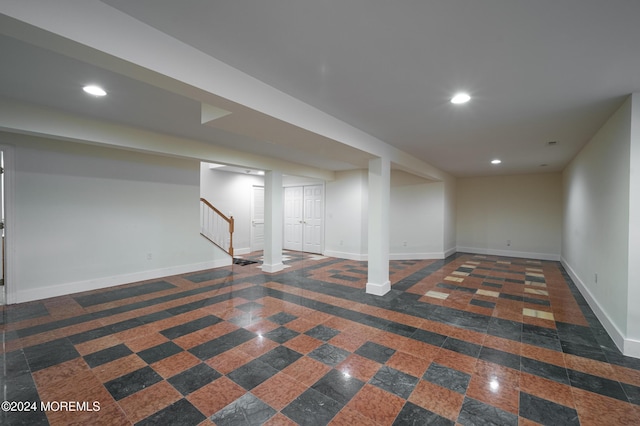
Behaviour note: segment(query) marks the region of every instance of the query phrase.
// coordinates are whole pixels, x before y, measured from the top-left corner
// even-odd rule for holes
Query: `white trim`
[[[368,261],[368,254],[357,253],[343,252],[331,250],[326,250],[322,253],[324,256],[343,259],[349,260],[362,261]]]
[[[242,248],[240,249],[234,248],[234,256],[239,255],[243,255],[252,253],[250,248]]]
[[[448,257],[456,253],[457,253],[457,247],[453,246],[455,247],[448,248],[450,249],[445,250],[443,259],[444,258]]]
[[[457,252],[455,247],[443,252],[421,253],[391,253],[389,256],[389,260],[422,260],[443,259]],[[326,250],[322,253],[324,256],[357,261],[368,261],[368,254],[343,252],[332,250]]]
[[[366,286],[366,293],[368,294],[372,294],[378,296],[382,296],[389,292],[391,290],[391,286],[390,281],[387,280],[387,281],[381,284],[375,283],[367,283]]]
[[[623,334],[601,306],[585,284],[577,275],[575,271],[567,262],[563,257],[560,261],[580,292],[586,300],[588,304],[615,344],[626,356],[625,350],[626,342]],[[635,349],[640,349],[639,347]]]
[[[281,263],[271,264],[267,264],[263,263],[261,268],[263,272],[269,273],[273,273],[278,272],[283,270],[285,266],[284,264],[280,262]]]
[[[640,358],[640,341],[631,339],[625,339],[624,343],[624,347],[623,354],[627,356],[636,358]]]
[[[500,250],[484,248],[464,247],[458,246],[456,250],[457,252],[499,256],[523,258],[542,260],[557,261],[561,261],[561,256],[558,254],[527,252],[504,250]]]
[[[250,242],[249,252],[264,250],[264,243],[265,245],[264,236],[264,230],[263,233],[263,240],[262,247],[258,247],[255,242],[255,228],[254,224],[255,202],[255,190],[260,187],[263,191],[263,204],[264,206],[265,189],[265,185],[251,185],[250,204],[250,218],[251,222],[250,231]],[[263,223],[266,228],[266,224],[264,221],[264,210],[263,213]]]
[[[0,148],[4,153],[5,166],[4,175],[4,200],[6,231],[5,232],[5,254],[4,265],[5,285],[4,287],[6,304],[10,304],[17,303],[18,296],[16,289],[18,288],[15,277],[16,266],[15,265],[15,240],[17,242],[16,229],[13,225],[15,216],[14,204],[15,155],[15,151],[14,147],[10,145],[2,144]]]
[[[392,253],[388,256],[390,260],[423,260],[440,259],[444,259],[446,255],[442,252],[434,252],[432,253]]]
[[[177,266],[114,276],[43,287],[28,290],[18,291],[16,299],[10,303],[20,303],[60,296],[86,291],[95,290],[120,285],[155,279],[205,270],[228,266],[232,264],[231,257],[227,258],[193,264]]]

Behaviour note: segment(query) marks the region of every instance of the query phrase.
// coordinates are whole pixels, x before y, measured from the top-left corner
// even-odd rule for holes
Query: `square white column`
[[[269,273],[277,272],[283,270],[284,266],[282,262],[283,232],[283,196],[282,173],[278,171],[267,171],[264,178],[265,190],[265,202],[264,256],[262,270]]]
[[[369,161],[368,188],[368,208],[369,212],[368,231],[368,278],[366,286],[366,293],[383,296],[391,289],[389,277],[389,241],[390,165],[390,160],[385,158],[377,158]]]

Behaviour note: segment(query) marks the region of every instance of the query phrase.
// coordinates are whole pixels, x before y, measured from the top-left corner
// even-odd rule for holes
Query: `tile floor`
[[[258,264],[239,265],[3,308],[2,399],[30,405],[31,411],[2,411],[0,424],[217,425],[389,425],[393,424],[528,425],[640,425],[640,360],[621,356],[558,262],[459,254],[441,261],[391,261],[392,291],[382,297],[365,295],[366,263],[288,252],[287,269],[277,274],[262,274]]]

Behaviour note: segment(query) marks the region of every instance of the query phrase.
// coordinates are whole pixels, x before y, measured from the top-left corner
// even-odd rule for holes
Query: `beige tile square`
[[[496,261],[496,263],[501,264],[506,264],[510,265],[512,263],[509,261]]]
[[[476,294],[481,295],[492,297],[499,297],[500,293],[498,292],[480,289],[479,288],[476,292]]]
[[[548,312],[537,310],[527,308],[523,308],[523,315],[527,315],[526,316],[538,318],[550,320],[554,320],[554,318],[553,314]]]
[[[469,276],[469,273],[460,271],[455,271],[451,274],[455,275],[464,276]]]
[[[540,272],[542,272],[544,271],[540,268],[534,268],[528,267],[524,269],[526,269],[526,271]]]
[[[456,282],[463,282],[464,280],[465,279],[458,277],[448,276],[444,278],[444,280]]]
[[[465,264],[461,265],[461,267],[470,268],[475,268],[476,266],[477,265],[469,264]]]
[[[542,283],[534,281],[525,281],[525,285],[533,286],[538,287],[547,287],[546,284],[547,283]]]
[[[547,296],[549,295],[548,291],[544,290],[537,289],[531,288],[525,288],[524,291],[526,293],[539,295],[543,295]]]
[[[430,290],[424,295],[426,296],[435,298],[443,300],[448,299],[446,298],[450,295],[449,294]]]

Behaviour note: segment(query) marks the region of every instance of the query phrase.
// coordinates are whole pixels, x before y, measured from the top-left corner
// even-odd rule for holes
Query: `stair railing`
[[[233,257],[233,243],[234,221],[233,216],[227,217],[204,198],[200,198],[201,214],[201,235]]]

